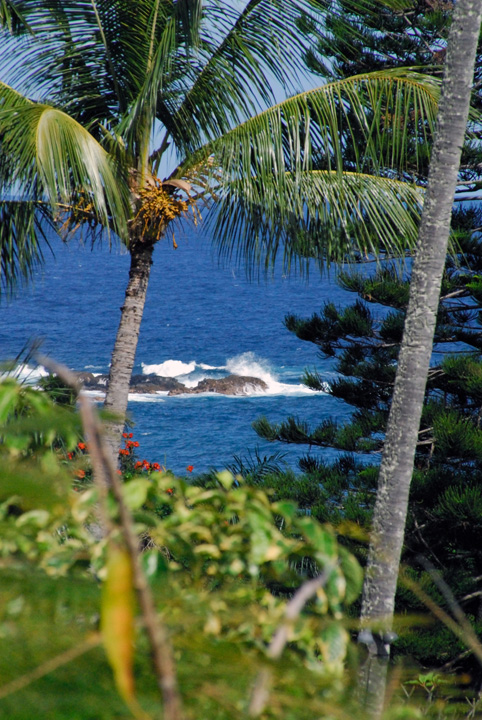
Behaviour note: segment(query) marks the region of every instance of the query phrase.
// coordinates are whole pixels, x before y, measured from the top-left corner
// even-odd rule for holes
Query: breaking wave
[[[247,395],[302,395],[311,394],[315,392],[299,382],[299,378],[301,373],[299,369],[290,371],[282,370],[283,380],[280,380],[279,374],[272,367],[268,361],[259,357],[254,352],[246,352],[227,359],[225,365],[214,366],[192,360],[188,362],[174,359],[170,359],[158,364],[141,364],[143,374],[154,374],[164,377],[174,378],[189,388],[196,387],[200,381],[209,378],[221,378],[230,375],[253,377],[263,380],[267,386],[266,390],[254,389]]]

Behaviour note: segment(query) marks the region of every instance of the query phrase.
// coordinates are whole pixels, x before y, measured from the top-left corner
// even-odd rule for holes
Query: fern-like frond
[[[112,227],[120,237],[126,237],[126,224],[128,209],[126,194],[127,184],[119,178],[120,170],[114,166],[109,155],[86,129],[65,113],[52,106],[32,102],[4,84],[0,82],[0,186],[3,196],[19,196],[24,199],[42,200],[50,203],[54,215],[61,205],[74,206],[81,197],[84,206],[91,205],[92,214],[103,227]]]
[[[165,99],[170,115],[166,126],[170,137],[181,154],[189,154],[211,139],[221,136],[239,123],[275,101],[274,85],[278,84],[284,89],[297,87],[301,76],[306,75],[305,56],[316,34],[321,32],[321,22],[325,10],[324,3],[315,4],[309,0],[249,0],[242,10],[234,3],[214,1],[204,3],[204,21],[201,26],[200,43],[196,57],[190,56],[190,64],[183,82],[184,94]],[[290,70],[286,71],[286,59],[289,58]],[[307,30],[300,32],[301,24]]]
[[[12,200],[0,202],[0,295],[9,295],[24,281],[30,280],[35,270],[43,262],[44,249],[49,247],[46,231],[48,227],[52,227],[51,217],[46,207],[34,202],[19,202]]]
[[[246,262],[247,267],[272,266],[278,254],[282,253],[286,268],[295,260],[302,269],[309,259],[316,259],[320,264],[353,260],[360,254],[365,257],[382,252],[397,255],[405,253],[416,241],[423,197],[422,191],[415,185],[383,177],[332,171],[307,171],[297,177],[288,175],[283,179],[283,197],[278,196],[273,183],[271,189],[262,183],[252,182],[248,196],[242,182],[226,190],[217,206],[214,224],[215,239],[222,253]]]

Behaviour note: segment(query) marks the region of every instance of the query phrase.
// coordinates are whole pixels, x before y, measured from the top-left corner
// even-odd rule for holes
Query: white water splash
[[[225,365],[215,366],[195,361],[185,362],[178,360],[170,359],[158,364],[141,364],[143,374],[154,374],[164,377],[175,378],[188,388],[195,388],[199,382],[205,378],[232,375],[254,377],[262,380],[266,383],[267,389],[252,388],[247,390],[246,396],[279,395],[303,395],[312,394],[316,392],[298,382],[294,384],[279,381],[278,377],[268,361],[257,356],[252,352],[247,352],[228,358]],[[191,397],[199,397],[198,394]]]
[[[0,374],[0,380],[10,377],[17,378],[20,382],[24,382],[29,384],[33,384],[41,378],[49,375],[48,371],[42,366],[33,367],[26,364],[16,366],[11,370]]]
[[[252,352],[247,352],[228,359],[226,365],[227,371],[231,374],[254,377],[259,378],[265,382],[267,386],[267,390],[263,391],[255,391],[249,394],[258,395],[288,395],[311,394],[316,391],[314,391],[302,384],[292,384],[280,382],[267,361],[258,357]]]
[[[177,360],[168,360],[160,364],[147,364],[141,363],[143,374],[155,374],[164,377],[169,377],[174,378],[189,374],[195,370],[196,364],[194,361],[187,363]]]

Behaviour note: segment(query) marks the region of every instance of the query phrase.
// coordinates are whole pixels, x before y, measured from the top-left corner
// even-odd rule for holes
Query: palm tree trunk
[[[432,350],[434,330],[442,277],[446,256],[452,208],[467,120],[476,51],[482,12],[482,0],[458,0],[455,4],[454,14],[449,36],[437,127],[430,166],[429,179],[411,280],[410,297],[380,472],[367,569],[363,592],[360,641],[367,644],[369,652],[362,680],[362,691],[374,717],[379,717],[383,708],[387,663],[390,647],[394,603],[414,459],[427,376]]]
[[[152,261],[153,244],[134,241],[130,246],[131,262],[124,304],[121,309],[121,317],[111,361],[110,371],[104,407],[116,417],[106,424],[106,438],[113,458],[117,461],[122,431],[123,431],[127,407],[129,387],[134,364],[139,334],[145,302]]]

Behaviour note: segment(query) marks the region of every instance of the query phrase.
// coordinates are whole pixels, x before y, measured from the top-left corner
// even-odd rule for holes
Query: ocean
[[[297,461],[309,448],[261,441],[250,425],[261,414],[276,423],[293,414],[314,426],[328,416],[346,420],[352,412],[349,406],[326,393],[311,391],[299,382],[304,368],[318,368],[328,385],[334,374],[332,361],[319,358],[315,345],[299,340],[284,328],[283,319],[288,312],[308,317],[329,300],[341,305],[355,298],[337,286],[333,273],[322,275],[313,265],[308,278],[282,272],[281,261],[271,276],[252,281],[234,261],[219,263],[208,238],[199,230],[190,235],[179,239],[177,251],[166,241],[156,248],[137,352],[134,373],[152,373],[175,378],[192,388],[203,378],[234,374],[261,377],[267,384],[267,391],[232,397],[214,394],[182,395],[130,395],[128,411],[135,439],[139,441],[140,458],[159,463],[176,473],[186,475],[186,466],[193,465],[195,475],[214,468],[219,470],[231,464],[234,456],[249,457],[283,453],[285,464],[297,470]],[[91,248],[73,239],[67,246],[53,238],[54,257],[47,249],[44,266],[36,272],[33,281],[8,302],[2,297],[0,332],[0,361],[14,358],[33,340],[42,340],[42,352],[74,369],[107,374],[128,274],[129,256],[118,247],[110,249],[107,243]],[[43,370],[27,367],[23,374],[33,381]],[[333,459],[336,451],[313,449],[314,454]]]

